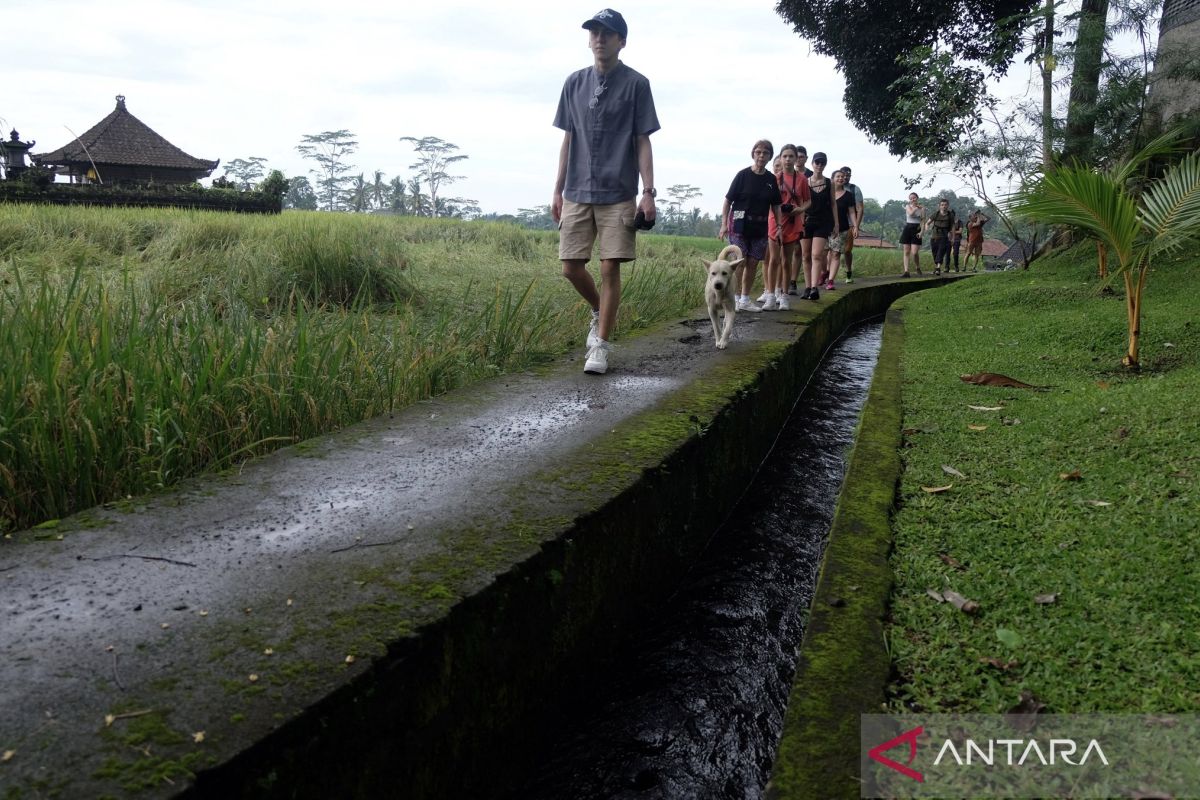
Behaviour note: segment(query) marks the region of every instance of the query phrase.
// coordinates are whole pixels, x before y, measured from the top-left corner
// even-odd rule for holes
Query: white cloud
[[[309,167],[294,149],[304,134],[347,128],[360,140],[355,169],[407,176],[414,154],[398,137],[434,135],[458,145],[470,158],[459,165],[465,178],[453,193],[477,199],[485,211],[508,211],[549,203],[561,133],[550,125],[564,77],[592,62],[582,24],[597,8],[568,2],[450,0],[429,4],[299,0],[111,0],[105,4],[44,0],[37,7],[43,18],[71,19],[51,36],[27,36],[6,45],[6,86],[0,116],[45,151],[59,147],[89,127],[113,109],[113,96],[124,94],[131,112],[194,157],[229,159],[260,155],[287,174],[305,174]],[[749,163],[749,147],[760,136],[828,152],[832,166],[850,163],[867,196],[902,197],[902,164],[847,123],[841,101],[844,85],[829,59],[815,55],[766,1],[759,7],[730,5],[726,0],[667,1],[623,9],[631,30],[622,60],[650,78],[663,130],[654,135],[657,185],[692,184],[702,188],[701,208],[715,212],[734,173]]]

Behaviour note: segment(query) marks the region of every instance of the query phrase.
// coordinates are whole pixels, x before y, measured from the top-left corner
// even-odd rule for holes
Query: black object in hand
[[[781,209],[784,214],[791,214],[795,207],[794,204],[786,203],[781,205]]]
[[[634,227],[638,230],[649,230],[653,228],[655,224],[655,219],[646,220],[645,214],[642,210],[638,210],[635,216]]]

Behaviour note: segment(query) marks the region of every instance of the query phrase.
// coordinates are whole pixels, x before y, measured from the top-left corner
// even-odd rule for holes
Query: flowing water
[[[822,554],[860,412],[866,397],[880,347],[883,324],[874,321],[854,328],[830,349],[754,481],[676,592],[629,631],[624,646],[596,669],[573,708],[563,708],[564,725],[535,775],[508,796],[511,800],[582,800],[586,798],[760,798],[763,792],[778,743],[798,652]]]

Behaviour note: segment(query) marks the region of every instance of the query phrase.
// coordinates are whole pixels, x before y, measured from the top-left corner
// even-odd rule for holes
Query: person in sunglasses
[[[635,259],[635,231],[650,227],[656,217],[653,158],[649,136],[660,128],[648,79],[622,63],[618,57],[627,40],[628,26],[620,12],[605,8],[583,23],[594,60],[593,66],[572,73],[564,83],[553,125],[564,131],[550,211],[560,230],[559,254],[564,276],[592,309],[584,371],[590,374],[604,374],[608,368],[609,341],[615,326],[620,298],[620,264]],[[599,253],[601,281],[599,288],[586,267],[595,247]],[[638,201],[638,176],[644,188]]]

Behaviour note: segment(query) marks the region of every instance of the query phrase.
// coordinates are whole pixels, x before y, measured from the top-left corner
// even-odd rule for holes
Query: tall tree
[[[408,183],[409,203],[409,208],[413,216],[421,216],[432,215],[428,205],[428,199],[425,195],[421,193],[421,186],[419,178],[410,178]]]
[[[316,210],[318,206],[318,199],[307,177],[303,176],[297,176],[289,180],[289,184],[283,199],[283,208],[302,210]]]
[[[392,211],[399,214],[405,214],[408,210],[406,198],[407,192],[407,186],[404,179],[400,176],[396,176],[388,183],[388,208]]]
[[[1055,0],[1044,0],[1043,12],[1044,16],[1043,28],[1040,41],[1041,47],[1040,70],[1042,78],[1042,151],[1043,169],[1048,172],[1054,168],[1053,135],[1054,131],[1053,108],[1053,73],[1056,65],[1054,51],[1054,40]]]
[[[263,178],[266,172],[267,158],[252,156],[246,159],[236,158],[225,163],[223,176],[231,180],[241,191],[248,191],[254,188]]]
[[[437,217],[439,208],[438,197],[439,190],[443,184],[449,185],[461,180],[463,176],[452,175],[447,171],[450,165],[468,159],[467,155],[454,153],[459,149],[457,145],[432,136],[419,138],[406,136],[399,139],[411,143],[418,156],[417,161],[410,165],[410,169],[418,170],[428,189],[432,216]]]
[[[369,202],[369,184],[366,182],[364,173],[360,172],[357,176],[353,177],[350,182],[350,186],[347,195],[347,203],[350,211],[357,213],[366,212]]]
[[[1065,139],[1061,160],[1066,164],[1076,160],[1090,164],[1096,127],[1096,114],[1106,35],[1109,0],[1083,0],[1078,16],[1078,28],[1073,55],[1074,61],[1068,105]]]
[[[352,179],[349,175],[352,168],[346,159],[357,150],[358,142],[348,130],[342,129],[335,131],[327,131],[317,134],[303,135],[301,144],[296,147],[302,156],[315,162],[317,167],[309,171],[318,177],[317,184],[328,211],[341,210],[344,206],[344,196],[348,185]]]
[[[370,185],[370,196],[373,209],[379,210],[384,208],[385,197],[387,193],[387,184],[384,179],[385,175],[383,171],[376,169],[373,174],[373,179]]]
[[[984,82],[1006,72],[1020,48],[1030,12],[1039,5],[1038,0],[997,0],[983,4],[970,0],[941,0],[933,4],[908,0],[779,0],[776,10],[816,51],[833,57],[846,80],[844,103],[850,120],[876,142],[886,143],[892,153],[936,161],[969,128],[979,123]]]

